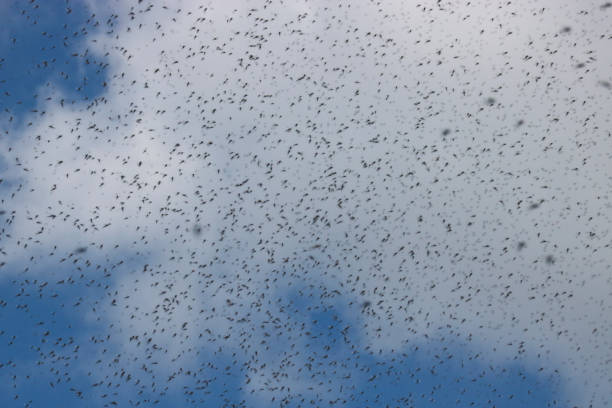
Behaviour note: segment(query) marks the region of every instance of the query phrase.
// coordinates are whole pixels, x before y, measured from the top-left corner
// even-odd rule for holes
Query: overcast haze
[[[19,2],[1,6],[14,22],[3,29],[2,98],[0,153],[0,279],[3,406],[44,406],[57,397],[57,406],[130,406],[157,401],[160,406],[392,406],[603,407],[612,399],[612,198],[612,69],[611,4],[598,1],[413,2],[409,1],[125,1],[105,2]],[[41,48],[56,45],[48,56]]]

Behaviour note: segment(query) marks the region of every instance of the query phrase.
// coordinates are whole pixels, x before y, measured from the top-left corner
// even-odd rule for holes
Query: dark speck
[[[369,307],[370,305],[371,307],[371,302],[369,301],[364,301],[362,304],[362,306],[364,309]]]
[[[496,102],[495,98],[491,97],[488,97],[485,101],[488,106],[493,106]]]
[[[562,28],[561,32],[563,33],[567,33],[571,32],[572,29],[570,28],[572,27],[566,26]]]
[[[526,243],[523,241],[519,241],[517,246],[519,251],[520,250],[521,250],[526,247]]]
[[[79,247],[76,249],[76,253],[77,253],[81,254],[86,252],[87,251],[87,247]]]
[[[548,264],[554,264],[555,262],[555,258],[551,255],[547,255],[545,260],[546,260],[547,265]]]
[[[196,224],[193,228],[193,233],[196,235],[200,235],[202,231],[202,230],[201,226]]]
[[[451,132],[451,130],[447,128],[442,131],[442,135],[445,136],[449,135]]]
[[[533,209],[531,210],[539,208],[540,204],[541,203],[532,203],[529,207],[529,209]]]

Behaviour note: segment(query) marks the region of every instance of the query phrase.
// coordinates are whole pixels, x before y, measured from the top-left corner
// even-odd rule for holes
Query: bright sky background
[[[612,201],[612,137],[610,109],[612,105],[612,5],[601,1],[478,1],[450,2],[297,0],[293,1],[8,1],[0,2],[0,224],[0,407],[212,406],[481,407],[606,407],[612,399]]]

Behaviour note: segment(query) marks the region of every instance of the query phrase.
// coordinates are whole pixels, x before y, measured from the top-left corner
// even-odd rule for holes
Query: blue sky
[[[343,314],[343,309],[352,307],[340,300],[318,303],[321,291],[302,288],[302,295],[295,293],[284,299],[295,327],[306,326],[312,334],[308,347],[300,351],[313,357],[311,371],[317,379],[351,391],[351,397],[345,399],[332,392],[312,397],[316,406],[336,404],[350,407],[405,406],[458,407],[481,406],[513,407],[522,406],[564,406],[557,401],[562,393],[562,383],[558,377],[547,378],[515,362],[490,366],[478,359],[480,352],[441,330],[438,339],[388,356],[361,350],[355,342],[356,330],[348,327],[356,324]],[[85,354],[94,354],[106,366],[112,358],[112,346],[104,346],[105,327],[94,322],[84,323],[82,318],[88,303],[97,298],[96,291],[82,282],[65,287],[50,282],[47,296],[40,297],[40,282],[3,283],[1,298],[7,301],[2,310],[4,333],[1,360],[4,364],[3,383],[7,386],[3,398],[3,406],[75,406],[102,406],[114,400],[121,404],[159,400],[159,406],[174,406],[184,404],[226,406],[239,405],[252,406],[255,402],[242,392],[240,379],[245,373],[233,363],[235,357],[223,354],[201,356],[198,362],[207,368],[199,375],[210,382],[205,390],[197,390],[198,384],[188,378],[182,379],[181,386],[170,386],[163,396],[144,385],[142,395],[137,394],[141,388],[121,380],[121,388],[96,386],[95,367],[82,367],[76,359]],[[291,398],[287,406],[310,406],[309,402],[301,403],[300,398]],[[282,350],[284,345],[272,342],[271,347]],[[74,306],[80,298],[85,298],[81,305]],[[340,364],[330,366],[332,358]],[[101,352],[108,347],[111,351]]]
[[[379,6],[298,2],[249,8],[233,0],[224,5],[117,1],[109,4],[54,0],[3,3],[0,48],[0,199],[0,407],[214,406],[479,407],[583,407],[610,400],[610,275],[607,161],[612,151],[605,125],[609,120],[606,65],[612,58],[604,38],[606,9],[593,2],[585,15],[570,4],[535,13],[527,2],[490,9],[486,3],[426,10],[395,2]]]
[[[23,118],[28,111],[36,108],[40,97],[36,96],[40,88],[50,87],[61,89],[67,97],[65,104],[94,98],[102,92],[105,75],[105,61],[101,58],[86,54],[86,34],[100,29],[94,26],[97,19],[88,20],[92,13],[80,2],[67,2],[60,0],[33,3],[10,1],[5,3],[2,10],[5,14],[2,41],[2,51],[1,78],[3,120],[11,116],[18,120]],[[71,12],[67,13],[69,7]]]

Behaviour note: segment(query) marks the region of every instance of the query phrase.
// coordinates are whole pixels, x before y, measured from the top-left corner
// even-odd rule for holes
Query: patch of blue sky
[[[121,356],[121,363],[113,367],[114,356],[121,351],[108,335],[116,331],[103,326],[110,322],[84,318],[98,302],[110,302],[106,296],[109,286],[100,287],[96,282],[109,282],[102,278],[94,280],[96,274],[109,274],[101,268],[96,272],[92,268],[84,273],[66,273],[61,280],[15,278],[0,285],[0,319],[3,323],[0,354],[2,390],[1,406],[50,406],[81,407],[85,400],[89,406],[136,406],[141,404],[168,407],[187,404],[194,406],[265,406],[424,407],[560,407],[561,384],[559,378],[547,378],[516,362],[491,366],[479,357],[480,353],[445,336],[383,356],[361,345],[357,328],[359,322],[354,312],[367,313],[363,306],[340,295],[333,296],[319,287],[302,287],[280,297],[279,305],[285,314],[286,321],[269,321],[263,329],[271,334],[266,338],[268,350],[257,363],[245,364],[247,356],[203,347],[196,364],[183,368],[175,364],[173,373],[154,369],[154,361],[141,361],[123,370],[127,355]],[[271,356],[291,356],[297,351],[303,364],[299,369],[298,381],[311,386],[312,380],[321,385],[313,387],[314,393],[275,389],[283,386],[283,380],[266,385],[271,389],[248,391],[245,382],[246,375],[253,376],[252,368],[266,364],[279,373],[285,370]],[[296,347],[286,341],[288,328],[294,329]],[[125,273],[135,267],[135,262],[120,269]]]
[[[102,329],[93,322],[87,321],[84,317],[96,291],[79,280],[73,284],[71,279],[52,281],[41,279],[16,277],[10,280],[4,280],[0,286],[2,334],[0,338],[0,362],[3,366],[0,370],[0,382],[3,386],[0,395],[0,406],[40,406],[76,406],[83,403],[78,393],[88,390],[91,386],[87,373],[87,367],[80,363],[79,357],[88,356],[93,349],[91,341],[92,335]],[[74,405],[69,404],[74,400]]]
[[[340,296],[326,301],[320,290],[303,288],[290,294],[291,318],[309,328],[304,330],[310,337],[307,348],[302,351],[312,359],[311,369],[318,381],[329,384],[330,394],[302,399],[302,396],[287,399],[285,406],[401,407],[493,407],[501,408],[524,407],[555,407],[564,406],[560,401],[563,397],[562,379],[558,376],[546,376],[516,361],[491,366],[477,350],[441,334],[424,344],[419,342],[418,346],[406,346],[407,350],[381,355],[360,345],[356,328],[359,323],[348,313],[349,309],[365,308]],[[345,389],[350,398],[335,394],[338,389]]]
[[[10,1],[3,4],[0,9],[3,15],[0,42],[0,121],[4,128],[20,123],[27,114],[37,109],[43,98],[50,93],[44,90],[60,91],[65,104],[69,104],[94,99],[103,92],[108,64],[102,56],[93,55],[87,48],[86,43],[87,37],[97,32],[104,24],[100,16],[95,16],[82,1],[47,0],[34,2],[18,1]]]
[[[108,377],[109,373],[120,373],[121,369],[113,370],[114,357],[121,350],[114,336],[116,332],[102,313],[110,302],[107,294],[113,287],[114,280],[142,266],[142,259],[137,255],[117,250],[116,259],[128,260],[119,264],[114,258],[98,256],[94,248],[90,248],[84,253],[78,253],[76,244],[72,254],[56,254],[36,264],[30,263],[27,272],[18,265],[6,265],[0,288],[0,406],[53,406],[80,407],[87,401],[88,406],[102,406],[114,397],[125,402],[139,400],[138,387],[127,383],[122,387],[115,387],[126,379]],[[58,262],[60,257],[66,258],[64,262]]]

